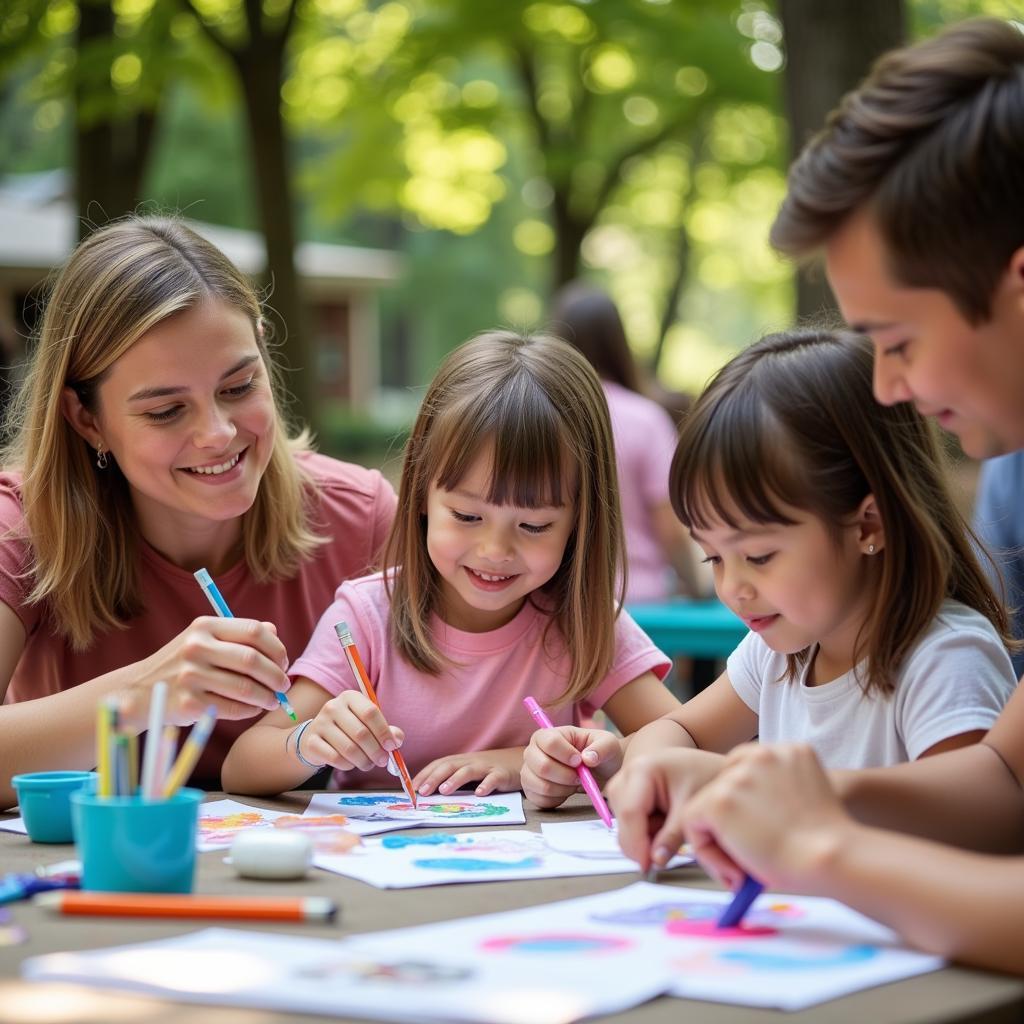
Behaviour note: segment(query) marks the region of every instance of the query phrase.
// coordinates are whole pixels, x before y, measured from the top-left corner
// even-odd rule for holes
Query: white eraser
[[[312,861],[313,847],[308,837],[297,831],[261,830],[242,832],[234,838],[230,850],[232,865],[238,874],[243,877],[266,879],[295,879],[304,877]]]

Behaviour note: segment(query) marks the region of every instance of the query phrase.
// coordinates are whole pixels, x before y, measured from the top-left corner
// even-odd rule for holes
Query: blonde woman
[[[0,476],[0,711],[0,804],[14,803],[8,780],[17,771],[91,767],[96,761],[93,730],[96,702],[109,693],[122,695],[124,725],[143,730],[149,688],[160,679],[170,683],[169,721],[191,724],[208,703],[216,705],[220,721],[192,780],[219,789],[220,762],[231,743],[256,715],[276,705],[274,692],[290,686],[284,668],[306,639],[339,581],[371,568],[394,515],[395,493],[379,474],[313,453],[305,435],[288,438],[257,297],[248,281],[210,244],[174,220],[129,218],[97,231],[79,246],[53,285],[25,383],[11,414]],[[204,566],[212,573],[237,619],[215,619],[191,573]]]

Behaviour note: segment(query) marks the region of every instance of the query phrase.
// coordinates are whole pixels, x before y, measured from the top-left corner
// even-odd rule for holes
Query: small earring
[[[98,469],[103,470],[107,468],[108,464],[108,458],[106,453],[103,449],[102,442],[98,442],[96,450],[96,465]]]
[[[867,553],[870,555],[874,554],[875,550],[875,545],[872,543],[867,546]]]

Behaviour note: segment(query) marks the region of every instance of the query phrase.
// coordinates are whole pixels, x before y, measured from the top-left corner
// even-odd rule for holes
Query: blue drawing
[[[386,836],[381,841],[381,845],[386,848],[393,849],[399,849],[411,846],[431,846],[464,843],[468,844],[473,841],[470,839],[460,840],[451,835],[439,834],[432,834],[423,836]]]
[[[339,798],[338,803],[343,806],[366,806],[375,807],[382,804],[389,804],[398,802],[395,796],[387,795],[378,795],[374,796],[344,796]]]
[[[517,861],[508,861],[490,860],[479,858],[466,858],[446,857],[418,859],[412,862],[414,866],[427,869],[450,870],[469,872],[481,872],[514,869],[526,869],[538,867],[542,864],[542,858],[529,856]]]
[[[817,956],[810,952],[772,952],[763,946],[752,946],[721,951],[717,955],[721,961],[743,965],[756,970],[814,970],[825,968],[845,967],[869,961],[879,955],[879,948],[869,945],[853,945],[837,951]]]

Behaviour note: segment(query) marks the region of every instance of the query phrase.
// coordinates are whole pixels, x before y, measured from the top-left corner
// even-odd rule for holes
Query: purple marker
[[[744,915],[763,890],[763,884],[747,874],[743,883],[719,918],[716,924],[716,928],[734,928],[739,926]]]

